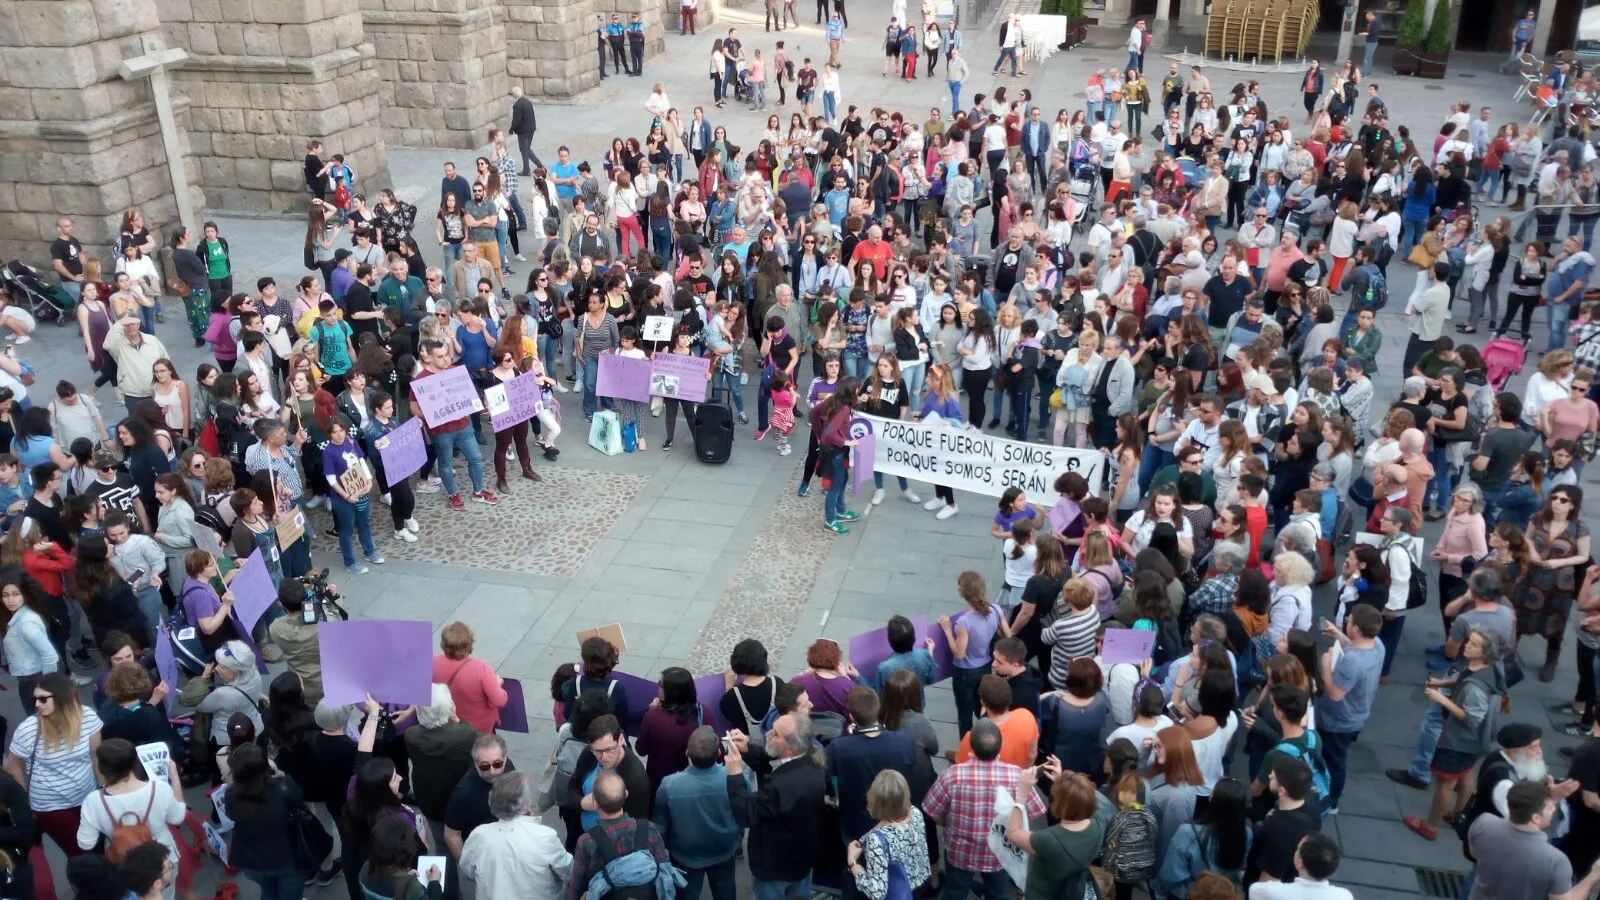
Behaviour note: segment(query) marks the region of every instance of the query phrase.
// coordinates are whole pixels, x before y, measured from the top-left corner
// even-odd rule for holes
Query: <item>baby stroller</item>
[[[1091,164],[1082,164],[1074,169],[1069,187],[1070,197],[1073,202],[1074,215],[1068,215],[1076,232],[1082,225],[1095,205],[1094,201],[1097,191],[1099,176],[1097,168]]]
[[[0,281],[11,303],[25,304],[37,321],[53,321],[59,326],[64,324],[68,313],[76,303],[61,287],[48,284],[40,278],[37,270],[23,262],[14,260],[9,263],[0,272]]]
[[[736,72],[737,76],[731,87],[736,101],[748,104],[754,104],[754,92],[748,77],[749,69],[744,64],[740,64]]]
[[[1503,391],[1511,378],[1520,372],[1526,358],[1526,342],[1499,337],[1486,342],[1482,348],[1481,355],[1486,365],[1488,382],[1495,392]]]

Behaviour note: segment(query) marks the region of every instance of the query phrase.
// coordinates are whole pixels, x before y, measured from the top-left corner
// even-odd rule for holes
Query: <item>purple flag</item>
[[[325,697],[331,705],[359,704],[369,692],[378,701],[427,706],[431,701],[432,625],[425,621],[379,620],[327,621],[317,627]]]
[[[852,496],[858,496],[863,485],[873,481],[875,452],[875,438],[871,433],[865,433],[856,438],[858,443],[852,450],[851,458],[852,476]]]
[[[943,630],[938,624],[937,619],[930,619],[926,617],[919,617],[913,621],[918,624],[919,632],[925,634],[934,640],[934,646],[931,652],[935,663],[935,682],[943,681],[951,676],[954,665],[953,653]]]
[[[728,724],[720,712],[720,700],[727,693],[723,674],[717,673],[698,677],[694,680],[697,698],[702,710],[703,724],[711,725],[720,735],[726,732]]]
[[[651,361],[620,356],[614,353],[599,356],[596,389],[597,396],[625,399],[640,402],[648,402],[651,394]]]
[[[252,630],[261,617],[277,601],[277,592],[262,556],[262,552],[258,547],[235,574],[228,587],[234,598],[234,611],[247,634]]]
[[[628,699],[629,717],[632,721],[622,723],[629,734],[636,734],[638,725],[651,702],[659,696],[659,687],[656,682],[618,671],[613,671],[612,675]]]
[[[503,678],[502,686],[508,696],[507,703],[500,709],[499,730],[525,734],[530,732],[523,686],[519,679],[511,678]]]
[[[531,419],[537,414],[543,394],[532,373],[524,373],[503,384],[490,387],[485,393],[493,431],[499,432]]]
[[[705,401],[711,360],[707,358],[660,352],[652,359],[650,381],[650,395],[697,403]]]
[[[483,409],[483,405],[465,367],[459,365],[441,372],[418,377],[411,382],[411,391],[428,426],[435,427],[458,420]]]
[[[862,678],[875,687],[878,666],[894,652],[889,645],[886,626],[853,636],[848,643],[848,661],[855,666]]]
[[[1115,628],[1104,631],[1101,658],[1106,664],[1126,663],[1139,664],[1151,658],[1156,638],[1156,632],[1129,629]]]
[[[397,483],[417,471],[426,463],[427,453],[421,419],[413,417],[397,427],[389,434],[375,442],[384,468],[385,477],[390,484]]]
[[[159,632],[158,638],[154,651],[154,658],[158,674],[162,681],[166,683],[169,689],[166,698],[166,706],[168,713],[172,711],[177,699],[179,691],[178,678],[179,674],[172,648],[170,632],[163,626]]]

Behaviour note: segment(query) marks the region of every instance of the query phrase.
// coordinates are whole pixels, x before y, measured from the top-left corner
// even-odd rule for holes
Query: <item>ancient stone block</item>
[[[289,135],[280,132],[261,136],[257,138],[257,151],[260,158],[267,160],[279,160],[295,157],[303,147],[296,145]]]
[[[224,0],[190,0],[192,11],[191,16],[192,20],[218,23],[230,21],[237,21],[237,17],[224,15]]]
[[[19,47],[8,51],[6,55],[8,84],[14,88],[53,88],[76,89],[87,87],[97,81],[93,58],[87,53],[63,53],[58,50],[35,47]]]
[[[129,177],[126,181],[131,198],[130,202],[135,205],[143,205],[159,199],[171,202],[171,181],[165,164],[146,169]]]
[[[254,140],[250,135],[225,131],[213,135],[213,152],[219,156],[235,158],[248,158],[253,155],[254,147]],[[242,119],[243,111],[235,110],[224,110],[224,116],[226,120],[228,113],[238,113]]]
[[[271,161],[269,167],[272,186],[275,191],[282,192],[294,192],[303,188],[303,170],[297,162],[291,162]]]
[[[243,25],[223,22],[216,25],[218,52],[224,55],[246,55],[247,51],[244,36]]]
[[[235,160],[221,157],[202,157],[199,161],[200,176],[203,183],[220,187],[235,183]]]
[[[319,0],[251,0],[249,5],[252,17],[257,23],[272,24],[305,24],[318,21],[324,16]]]
[[[93,0],[92,6],[102,38],[114,38],[158,29],[161,23],[153,0]]]
[[[264,135],[272,133],[276,130],[271,110],[247,109],[245,113],[245,124],[247,132],[254,135]]]
[[[279,26],[251,24],[243,27],[245,47],[248,54],[254,56],[275,57],[283,54],[279,39]]]
[[[264,159],[241,159],[235,163],[235,177],[239,187],[250,190],[270,190],[272,187],[269,162]]]
[[[13,213],[19,211],[16,193],[16,185],[10,184],[0,183],[0,212]]]
[[[230,108],[220,110],[220,126],[219,133],[226,134],[239,134],[245,131],[243,109]]]
[[[22,43],[26,46],[43,47],[76,47],[95,41],[101,37],[93,6],[88,0],[18,0],[10,4],[13,8]]]
[[[197,23],[189,25],[189,42],[186,47],[191,53],[206,55],[214,55],[219,52],[215,27],[212,23]]]
[[[19,204],[23,210],[32,211],[47,210],[52,201],[49,186],[29,183],[19,183],[14,187]]]
[[[62,215],[75,216],[100,216],[125,207],[131,202],[127,181],[120,180],[104,186],[59,184],[51,187],[50,196],[51,209]]]

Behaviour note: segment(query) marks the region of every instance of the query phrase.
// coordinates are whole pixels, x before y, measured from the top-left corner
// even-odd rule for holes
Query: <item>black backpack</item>
[[[593,878],[605,880],[611,887],[604,894],[608,900],[657,900],[654,874],[647,883],[635,885],[619,885],[610,881],[610,864],[624,857],[642,853],[653,856],[649,848],[650,820],[636,820],[633,844],[635,849],[626,854],[622,854],[616,844],[605,831],[604,825],[597,825],[587,832],[600,850],[603,865]],[[659,874],[661,862],[655,859],[655,873]]]

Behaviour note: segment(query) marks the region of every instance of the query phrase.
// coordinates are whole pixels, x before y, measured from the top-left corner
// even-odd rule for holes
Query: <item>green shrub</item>
[[[1451,20],[1451,8],[1448,0],[1438,0],[1427,33],[1424,49],[1430,53],[1443,53],[1449,51]]]
[[[1398,27],[1396,43],[1397,47],[1417,47],[1422,44],[1425,27],[1425,0],[1409,0],[1404,14]]]

